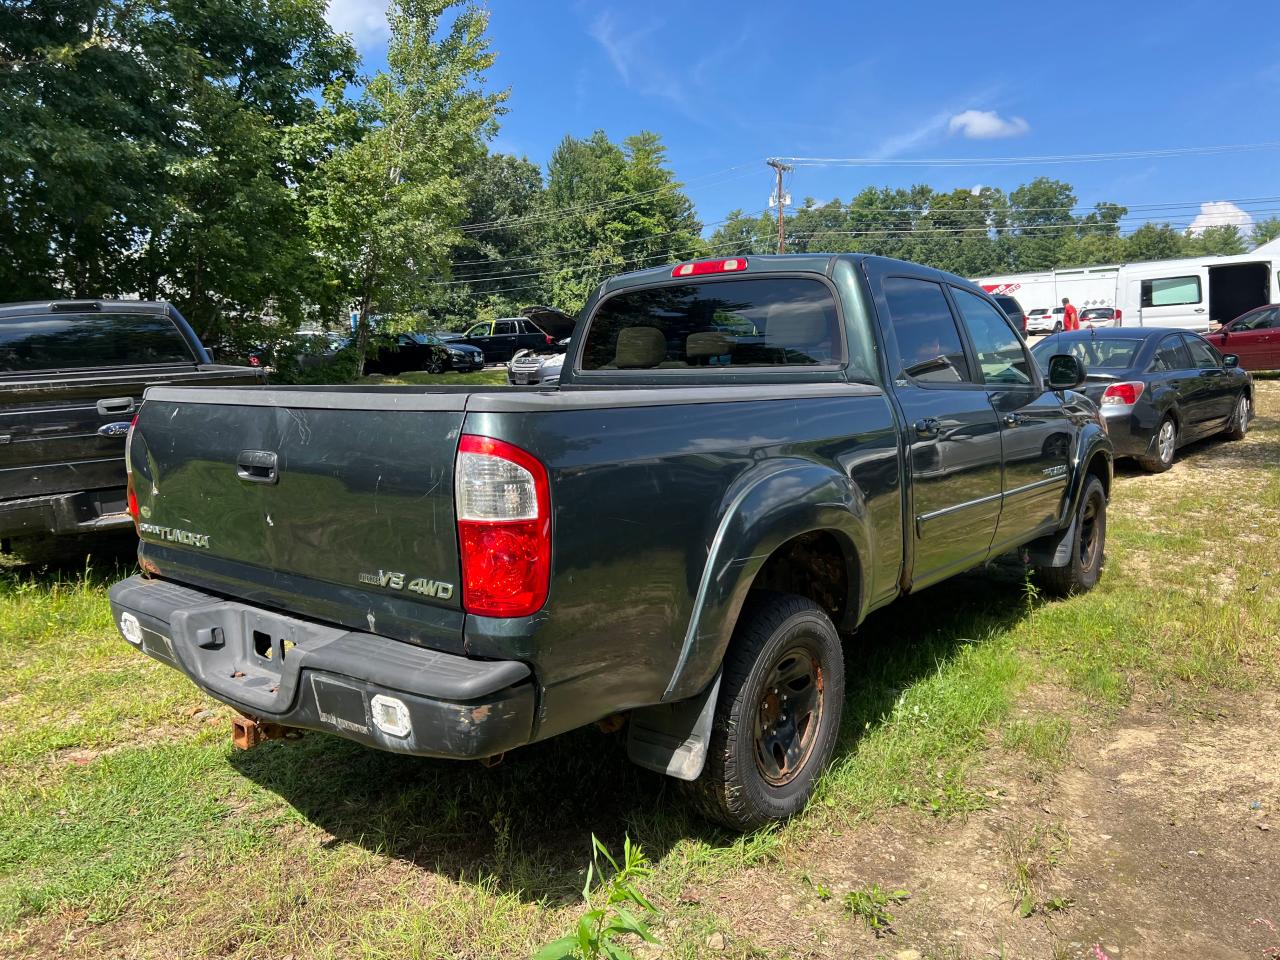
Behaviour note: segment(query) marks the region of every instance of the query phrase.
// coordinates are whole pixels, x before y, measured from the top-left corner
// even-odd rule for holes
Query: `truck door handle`
[[[1005,414],[1003,418],[1003,422],[1006,426],[1013,427],[1021,424],[1025,422],[1023,415],[1016,413]]]
[[[1196,308],[1195,307],[1194,312],[1199,314],[1205,312],[1205,308]]]
[[[134,401],[132,397],[105,398],[96,402],[97,412],[103,416],[109,416],[131,413],[134,407]]]
[[[925,438],[936,438],[940,432],[940,423],[936,418],[928,417],[918,420],[913,426],[918,437]]]
[[[251,482],[269,484],[274,484],[278,482],[278,456],[274,451],[253,450],[242,450],[237,459],[237,474],[240,479]]]

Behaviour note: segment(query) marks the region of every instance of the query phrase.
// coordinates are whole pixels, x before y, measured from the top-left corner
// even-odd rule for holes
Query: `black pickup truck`
[[[325,730],[381,749],[437,757],[484,758],[618,714],[629,714],[629,752],[637,763],[687,781],[705,812],[739,829],[797,812],[834,749],[844,698],[840,633],[854,630],[872,609],[1022,547],[1051,593],[1090,589],[1101,571],[1113,452],[1097,408],[1074,391],[1085,375],[1075,357],[1053,357],[1044,377],[1002,310],[974,284],[923,266],[874,257],[806,255],[693,262],[616,277],[597,290],[574,332],[559,388],[408,388],[150,389],[130,443],[143,575],[115,584],[109,595],[123,637],[250,717],[238,724],[242,744],[295,727]]]
[[[166,303],[115,301],[45,301],[0,305],[0,542],[58,534],[87,533],[131,524],[126,507],[125,443],[127,431],[148,386],[190,384],[263,384],[264,372],[246,367],[216,366],[178,310]]]

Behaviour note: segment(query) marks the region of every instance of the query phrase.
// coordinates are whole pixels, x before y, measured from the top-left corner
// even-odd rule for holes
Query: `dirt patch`
[[[1166,702],[1146,700],[1127,709],[1113,726],[1075,736],[1072,757],[1058,772],[1043,778],[1026,759],[994,749],[986,772],[988,809],[953,823],[901,810],[846,833],[815,839],[785,852],[783,867],[761,866],[720,884],[686,892],[687,899],[706,905],[719,917],[729,942],[797,957],[859,956],[950,957],[1093,957],[1094,944],[1115,960],[1188,956],[1259,960],[1278,937],[1255,919],[1280,923],[1280,710],[1267,704],[1226,703],[1184,715]],[[886,891],[905,888],[912,898],[892,907],[892,932],[877,934],[841,903],[846,893],[876,885]]]

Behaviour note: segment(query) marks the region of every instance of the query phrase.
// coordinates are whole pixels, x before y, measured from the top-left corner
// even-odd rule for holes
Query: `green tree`
[[[1020,271],[1047,270],[1063,265],[1063,248],[1068,238],[1073,235],[1077,220],[1072,211],[1078,201],[1070,184],[1044,177],[1039,177],[1009,193],[1009,223],[1015,228],[1013,250],[1014,268]]]
[[[526,159],[502,154],[490,154],[481,159],[468,173],[466,209],[459,239],[451,252],[450,274],[425,292],[420,312],[431,318],[431,323],[461,330],[481,316],[512,316],[520,307],[547,300],[547,286],[540,262],[545,246],[543,182],[540,168]]]
[[[1124,261],[1135,262],[1174,258],[1188,254],[1186,236],[1168,224],[1157,225],[1152,223],[1146,223],[1125,238],[1126,254]]]
[[[355,348],[362,357],[369,342],[373,315],[394,315],[417,307],[433,278],[447,271],[449,254],[459,240],[458,226],[466,210],[466,176],[484,155],[486,137],[495,131],[496,117],[505,93],[489,94],[483,88],[483,75],[494,59],[485,36],[488,14],[470,5],[459,10],[446,30],[441,22],[453,0],[398,0],[387,10],[391,31],[387,69],[369,79],[359,100],[341,118],[340,129],[354,132],[354,140],[322,163],[309,194],[311,231],[335,289],[355,304],[358,314]]]
[[[761,254],[776,252],[776,221],[767,214],[747,215],[739,208],[729,213],[725,220],[714,232],[708,242],[708,249],[724,256]]]
[[[1248,246],[1238,227],[1233,224],[1222,224],[1205,228],[1197,235],[1189,236],[1186,243],[1187,252],[1192,254],[1207,255],[1235,255],[1247,252]]]
[[[597,131],[585,141],[567,136],[554,151],[548,170],[546,201],[548,213],[546,267],[553,304],[572,313],[582,306],[596,285],[610,274],[694,257],[706,250],[692,205],[665,162],[665,150],[656,134],[646,132],[625,139],[621,145],[611,142],[603,131]]]
[[[1256,221],[1250,236],[1250,242],[1254,248],[1280,237],[1280,217],[1273,216],[1262,220]]]
[[[7,296],[95,296],[131,293],[174,300],[205,337],[222,333],[229,324],[273,312],[296,320],[303,301],[315,295],[296,185],[313,167],[324,141],[304,134],[324,117],[311,91],[352,75],[356,53],[324,21],[324,0],[34,0],[0,7],[0,114],[6,118],[0,138],[0,177],[6,185],[6,213],[0,220],[0,279]]]

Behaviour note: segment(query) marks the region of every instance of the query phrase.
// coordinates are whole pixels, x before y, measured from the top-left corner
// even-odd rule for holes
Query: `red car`
[[[1222,352],[1238,355],[1241,368],[1254,371],[1280,369],[1280,305],[1271,304],[1256,308],[1223,325],[1218,331],[1204,335],[1206,339]]]

